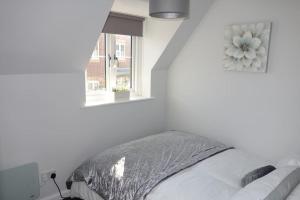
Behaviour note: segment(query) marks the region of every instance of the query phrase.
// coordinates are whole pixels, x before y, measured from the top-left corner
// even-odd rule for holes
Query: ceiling
[[[95,0],[84,1],[80,0],[46,0],[42,1],[30,0],[25,1],[0,1],[0,25],[1,29],[0,44],[0,75],[5,74],[25,74],[48,73],[68,73],[72,72],[83,71],[85,65],[88,61],[98,37],[106,20],[110,10],[118,12],[147,17],[149,4],[148,0],[115,0],[113,5],[113,0],[107,0],[103,1]],[[189,37],[192,32],[199,23],[213,1],[211,0],[191,0],[191,16],[189,20],[185,20],[177,31],[160,58],[156,64],[154,69],[163,69],[168,67]]]
[[[93,50],[100,33],[109,13],[113,0],[91,0],[87,1],[79,0],[45,0],[41,1],[35,0],[17,1],[5,0],[0,2],[0,25],[1,29],[0,40],[0,74],[20,74],[43,73],[67,73],[77,71],[83,71],[86,64]]]
[[[149,1],[147,0],[115,0],[113,4],[113,6],[111,10],[115,12],[119,12],[128,14],[141,16],[146,17],[150,16],[149,15]]]

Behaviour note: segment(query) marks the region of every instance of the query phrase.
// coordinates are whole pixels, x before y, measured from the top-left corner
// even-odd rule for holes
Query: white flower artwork
[[[266,72],[267,68],[268,55],[270,38],[271,28],[271,23],[254,23],[250,24],[236,25],[225,26],[225,34],[224,57],[224,70],[236,71],[257,72]]]

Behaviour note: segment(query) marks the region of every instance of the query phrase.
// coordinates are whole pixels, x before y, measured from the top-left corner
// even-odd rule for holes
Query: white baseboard
[[[61,200],[59,193],[57,193],[43,198],[39,198],[39,200]],[[65,190],[63,191],[62,192],[62,196],[67,197],[71,194],[70,193],[69,190]]]

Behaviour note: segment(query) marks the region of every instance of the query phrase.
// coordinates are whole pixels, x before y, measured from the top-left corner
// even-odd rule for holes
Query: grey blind
[[[129,15],[114,12],[110,12],[109,16],[105,24],[102,32],[106,33],[117,34],[129,35],[138,36],[143,36],[143,22],[146,18]]]

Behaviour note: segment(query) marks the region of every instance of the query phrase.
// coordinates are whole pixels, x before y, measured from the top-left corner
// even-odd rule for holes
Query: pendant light
[[[188,17],[189,13],[189,0],[149,0],[149,8],[150,16],[152,17],[166,19],[172,19],[183,18]]]

